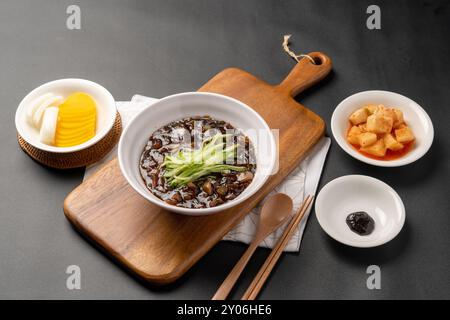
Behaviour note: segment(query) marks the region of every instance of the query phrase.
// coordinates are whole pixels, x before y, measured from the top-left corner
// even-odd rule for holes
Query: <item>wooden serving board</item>
[[[66,216],[73,225],[126,267],[141,277],[155,284],[164,284],[172,282],[181,276],[209,250],[296,167],[310,149],[324,133],[325,125],[321,118],[294,100],[294,96],[324,78],[332,70],[331,61],[326,55],[317,52],[309,54],[319,63],[315,65],[307,59],[301,59],[281,84],[273,86],[244,71],[234,68],[225,69],[198,90],[218,93],[233,97],[242,101],[257,111],[266,121],[271,128],[279,129],[279,170],[276,175],[272,176],[257,194],[238,206],[217,214],[199,217],[185,216],[163,210],[141,197],[127,183],[120,171],[117,159],[111,161],[69,194],[64,203],[64,211]]]

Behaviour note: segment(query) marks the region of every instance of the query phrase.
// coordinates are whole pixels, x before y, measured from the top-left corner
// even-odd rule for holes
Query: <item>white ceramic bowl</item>
[[[18,132],[28,143],[37,148],[46,151],[56,153],[66,153],[79,151],[87,148],[95,144],[103,138],[110,130],[115,122],[116,114],[116,107],[114,98],[109,91],[102,86],[94,82],[82,79],[76,79],[71,78],[52,81],[44,84],[36,88],[26,95],[20,103],[16,111],[15,118],[15,124]],[[39,96],[49,92],[65,97],[75,92],[84,92],[92,96],[96,103],[97,109],[97,116],[96,133],[94,137],[84,143],[70,147],[56,147],[45,144],[39,141],[39,131],[28,123],[26,119],[26,111],[32,101]]]
[[[261,116],[245,104],[235,99],[222,95],[211,93],[188,92],[172,95],[164,98],[144,109],[134,117],[125,129],[119,142],[118,157],[121,170],[128,183],[142,196],[151,202],[167,210],[188,215],[204,215],[219,212],[239,204],[257,192],[267,179],[274,169],[277,157],[276,145],[274,137],[268,126]],[[238,197],[234,199],[216,207],[195,209],[178,207],[166,203],[154,195],[147,189],[139,171],[139,163],[142,152],[149,138],[154,131],[173,121],[192,116],[201,116],[208,115],[216,119],[225,121],[244,132],[250,139],[255,147],[257,166],[253,181]]]
[[[432,144],[434,136],[434,129],[430,118],[423,108],[418,104],[412,100],[402,95],[387,91],[374,90],[361,92],[352,95],[344,100],[338,105],[333,113],[331,121],[331,127],[333,135],[335,139],[343,150],[353,157],[363,162],[377,166],[388,167],[393,167],[402,166],[413,162],[419,159],[428,151]],[[405,121],[411,128],[416,138],[413,149],[401,158],[392,160],[379,160],[370,158],[363,155],[353,148],[346,140],[346,134],[349,124],[349,117],[355,110],[367,104],[383,104],[388,107],[394,107],[399,109],[403,112]]]
[[[381,245],[393,239],[400,231],[404,225],[405,217],[405,207],[400,197],[390,186],[383,182],[372,177],[360,175],[347,175],[335,179],[324,186],[317,197],[315,206],[316,216],[320,225],[327,234],[336,240],[349,246],[366,248]],[[351,213],[358,211],[365,211],[374,219],[375,223],[374,231],[369,235],[361,236],[351,231],[346,222],[346,217]]]

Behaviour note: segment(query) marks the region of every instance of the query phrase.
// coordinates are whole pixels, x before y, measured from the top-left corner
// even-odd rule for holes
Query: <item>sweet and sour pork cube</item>
[[[388,108],[384,107],[386,106],[380,105],[375,112],[375,114],[383,115],[389,117],[390,117],[394,119],[395,115],[394,109]]]
[[[366,132],[364,133],[360,133],[362,134],[358,135],[359,145],[362,147],[370,146],[371,145],[377,141],[377,135],[374,133]]]
[[[367,124],[365,123],[358,125],[358,127],[361,131],[362,132],[368,132],[367,128]]]
[[[387,117],[391,117],[393,120],[393,128],[397,128],[402,124],[404,123],[404,120],[402,111],[398,109],[394,108],[385,108],[384,106],[380,106],[376,111],[375,114],[379,114]]]
[[[394,109],[394,114],[395,112],[396,118],[394,120],[393,127],[396,129],[400,127],[404,122],[404,119],[402,111],[398,109]]]
[[[369,104],[364,107],[367,111],[368,111],[369,115],[373,114],[377,111],[380,106],[383,106],[381,105]]]
[[[413,141],[415,138],[412,131],[409,127],[405,126],[403,127],[395,130],[395,136],[397,141],[401,143],[405,143]]]
[[[366,122],[369,115],[368,110],[367,112],[366,108],[361,108],[357,110],[350,115],[349,120],[350,120],[352,124],[357,125]]]
[[[352,113],[349,119],[352,124],[352,128],[348,131],[347,138],[348,142],[354,145],[360,146],[360,151],[379,157],[385,157],[387,150],[397,151],[404,148],[404,143],[413,141],[415,138],[411,129],[406,125],[402,111],[395,108],[388,108],[381,104],[368,104]]]
[[[367,153],[378,157],[382,157],[385,156],[386,152],[386,147],[384,143],[383,139],[378,139],[375,143],[371,145],[366,147],[362,147],[360,150]]]
[[[362,133],[361,129],[357,126],[352,126],[347,135],[347,138],[348,142],[354,145],[359,145],[359,141],[358,136]]]
[[[367,131],[378,134],[382,134],[391,132],[393,124],[393,118],[379,113],[375,113],[367,118]]]
[[[403,144],[402,144],[396,140],[392,134],[388,133],[389,134],[385,134],[383,138],[386,148],[393,151],[397,151],[402,149],[404,147]]]

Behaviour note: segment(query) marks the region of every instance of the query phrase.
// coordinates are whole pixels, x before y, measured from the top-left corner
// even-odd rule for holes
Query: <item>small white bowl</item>
[[[418,104],[412,100],[402,95],[393,92],[376,90],[356,93],[343,100],[336,108],[333,113],[331,121],[331,127],[333,135],[335,139],[343,150],[353,157],[361,161],[372,165],[386,167],[395,167],[409,164],[419,159],[428,151],[432,144],[434,136],[434,129],[430,118],[423,108]],[[355,150],[346,140],[346,135],[349,125],[349,116],[357,109],[368,104],[382,104],[388,107],[394,107],[399,109],[403,112],[405,121],[411,128],[416,138],[413,149],[400,158],[392,160],[378,160],[367,157]]]
[[[23,139],[31,145],[41,150],[56,153],[67,153],[79,151],[87,148],[95,144],[99,141],[111,130],[116,118],[116,107],[114,98],[109,91],[102,86],[94,82],[82,79],[76,79],[70,78],[51,81],[44,84],[36,88],[26,95],[20,103],[16,111],[15,118],[15,123],[17,131]],[[84,143],[70,147],[57,147],[45,144],[39,141],[39,131],[28,123],[26,119],[26,111],[32,101],[39,96],[49,92],[66,97],[71,94],[77,92],[84,92],[88,94],[95,100],[97,109],[97,116],[96,133],[94,137]]]
[[[274,136],[264,119],[255,111],[245,104],[235,99],[219,94],[199,92],[188,92],[172,95],[164,98],[144,109],[134,117],[125,129],[119,142],[118,157],[121,170],[128,183],[142,196],[151,202],[167,210],[187,215],[206,215],[222,211],[237,205],[247,199],[258,191],[266,181],[274,169],[277,158],[277,150]],[[149,138],[154,131],[171,122],[187,117],[208,115],[216,119],[226,121],[236,128],[242,130],[250,139],[255,149],[256,162],[256,170],[253,181],[238,197],[216,207],[195,209],[178,207],[166,203],[151,193],[146,187],[139,170],[139,163],[142,152]]]
[[[383,182],[372,177],[361,175],[347,175],[335,179],[324,186],[317,197],[315,207],[316,216],[320,225],[327,234],[336,240],[349,246],[365,248],[379,246],[393,239],[400,231],[404,225],[405,217],[405,207],[400,197],[390,186]],[[361,236],[352,231],[348,226],[346,222],[347,215],[358,211],[364,211],[370,215],[375,221],[375,227],[373,232],[369,235]]]

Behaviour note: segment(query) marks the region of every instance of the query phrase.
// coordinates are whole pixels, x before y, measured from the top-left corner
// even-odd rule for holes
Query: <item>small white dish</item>
[[[400,197],[390,186],[383,182],[372,177],[361,175],[347,175],[335,179],[324,186],[317,197],[315,207],[316,216],[321,227],[329,236],[338,241],[349,246],[365,248],[378,246],[386,243],[393,239],[401,230],[405,221],[405,207]],[[346,219],[349,214],[358,211],[364,211],[370,215],[375,221],[375,227],[372,233],[369,235],[362,236],[352,231],[346,223]]]
[[[95,144],[99,141],[110,131],[114,124],[116,117],[116,107],[114,98],[108,90],[102,86],[92,81],[81,79],[69,78],[48,82],[36,88],[26,95],[20,103],[16,111],[15,118],[15,123],[17,131],[23,139],[31,145],[41,150],[56,153],[66,153],[79,151],[87,148]],[[56,147],[42,143],[39,139],[39,131],[27,122],[26,117],[26,112],[29,105],[33,100],[42,95],[49,92],[66,97],[71,94],[77,92],[84,92],[88,94],[95,100],[97,109],[97,116],[96,133],[94,137],[84,143],[70,147]]]
[[[277,150],[274,136],[264,119],[255,111],[245,104],[237,100],[220,94],[200,92],[186,92],[172,95],[159,100],[155,103],[145,108],[134,117],[125,129],[119,142],[118,151],[119,162],[122,173],[130,185],[143,197],[162,208],[171,211],[187,215],[205,215],[220,212],[235,206],[247,199],[258,191],[273,172],[277,158]],[[186,117],[199,116],[208,115],[216,119],[226,121],[236,128],[242,130],[250,139],[255,149],[256,161],[256,171],[252,182],[238,197],[216,207],[195,209],[179,207],[168,204],[151,193],[147,188],[140,173],[139,166],[140,157],[147,142],[152,133],[166,124]]]
[[[365,91],[354,94],[345,99],[337,106],[332,115],[331,124],[332,133],[339,146],[347,153],[353,157],[361,161],[372,165],[386,167],[395,167],[409,164],[421,158],[428,151],[432,144],[434,137],[434,129],[430,118],[423,108],[418,104],[412,100],[402,95],[393,92],[376,90]],[[346,135],[349,125],[349,116],[357,109],[368,104],[382,104],[388,107],[394,107],[399,109],[403,112],[405,121],[411,128],[416,138],[413,149],[399,159],[389,160],[378,160],[367,157],[360,153],[351,146],[346,139]]]

